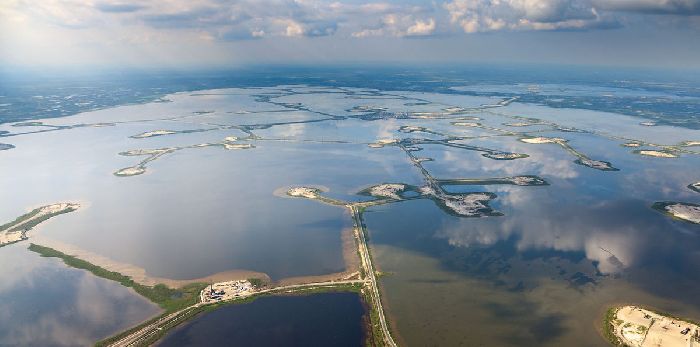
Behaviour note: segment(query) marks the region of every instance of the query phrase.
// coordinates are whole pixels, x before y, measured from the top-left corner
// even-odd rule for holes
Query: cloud
[[[419,36],[432,35],[435,30],[435,22],[433,18],[429,18],[427,21],[417,20],[414,25],[407,28],[406,35],[411,36]]]
[[[428,36],[434,34],[436,27],[436,21],[432,18],[416,18],[416,14],[410,13],[406,14],[390,13],[381,17],[377,24],[368,26],[359,31],[353,32],[351,36],[359,38],[373,36],[386,36],[403,37]]]
[[[613,17],[601,15],[597,9],[588,0],[506,0],[502,1],[490,0],[454,0],[444,4],[444,8],[449,14],[450,23],[459,26],[466,33],[486,32],[504,30],[576,30],[609,28],[619,26]]]
[[[375,36],[406,38],[502,31],[575,30],[595,30],[621,27],[625,16],[675,15],[687,16],[700,14],[700,0],[445,0],[420,4],[396,2],[369,1],[365,3],[324,0],[179,0],[159,1],[99,0],[93,3],[76,0],[50,0],[32,3],[20,0],[11,0],[0,5],[0,9],[4,14],[38,23],[46,23],[74,29],[94,29],[105,28],[137,32],[150,29],[155,32],[189,31],[194,37],[225,41],[275,37],[317,37],[334,35],[359,38]]]
[[[138,11],[147,7],[137,4],[122,3],[118,3],[98,2],[94,7],[100,11],[111,13],[129,13]]]
[[[593,4],[601,10],[616,11],[656,14],[668,14],[688,16],[695,15],[700,15],[700,0],[593,0]]]

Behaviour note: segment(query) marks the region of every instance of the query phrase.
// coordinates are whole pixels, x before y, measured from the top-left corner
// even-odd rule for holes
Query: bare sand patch
[[[656,157],[665,158],[677,158],[678,156],[672,153],[668,152],[653,150],[642,150],[635,152],[641,155]]]
[[[624,344],[634,347],[654,346],[673,347],[684,347],[693,345],[700,342],[700,326],[689,322],[635,306],[624,306],[617,309],[611,323],[613,327],[614,333]]]

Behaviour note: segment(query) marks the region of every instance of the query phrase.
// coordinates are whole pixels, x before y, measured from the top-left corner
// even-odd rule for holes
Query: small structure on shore
[[[652,346],[675,347],[683,347],[695,345],[700,343],[700,326],[682,319],[663,314],[636,306],[625,306],[611,309],[606,317],[605,325],[607,336],[611,343],[618,345],[636,347]]]
[[[251,282],[247,280],[237,280],[231,281],[213,283],[205,288],[200,294],[200,301],[203,303],[210,303],[224,301],[236,298],[245,297],[251,295],[255,292],[255,288]]]

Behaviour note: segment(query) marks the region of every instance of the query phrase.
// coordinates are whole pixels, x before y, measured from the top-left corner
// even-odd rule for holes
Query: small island
[[[404,184],[390,183],[386,183],[370,187],[359,192],[358,194],[367,195],[379,198],[385,199],[402,200],[400,194],[407,190],[408,186]]]
[[[535,137],[530,137],[532,138],[524,138],[518,139],[522,142],[530,144],[537,144],[554,143],[561,144],[567,142],[567,140],[560,138]]]
[[[167,130],[153,130],[155,131],[150,131],[135,135],[129,137],[136,139],[148,138],[153,137],[166,135],[175,134],[177,133],[177,131]]]
[[[529,155],[527,154],[518,153],[502,152],[493,151],[491,152],[483,153],[482,156],[490,159],[499,160],[509,160],[520,159],[529,157]]]
[[[586,157],[582,157],[573,162],[579,165],[586,166],[595,169],[603,171],[619,171],[619,169],[613,167],[611,163],[606,161],[594,160]]]
[[[665,214],[681,220],[686,221],[691,223],[700,224],[700,205],[692,203],[680,202],[656,202],[651,207]]]
[[[693,183],[687,186],[690,189],[696,192],[700,193],[700,181]]]
[[[474,179],[468,178],[446,179],[440,179],[436,180],[441,186],[450,185],[496,185],[505,184],[521,186],[545,186],[550,184],[541,177],[533,175],[521,175],[519,176],[497,178]]]
[[[481,125],[480,123],[474,122],[454,122],[451,124],[455,126],[470,127],[480,127]]]
[[[380,139],[376,141],[376,142],[368,144],[369,147],[374,148],[381,148],[388,145],[393,145],[398,143],[400,141],[397,139]]]
[[[639,151],[634,151],[634,153],[646,156],[656,157],[663,158],[676,158],[679,156],[675,154],[667,151],[647,150],[637,150]]]
[[[700,343],[700,326],[692,322],[636,306],[628,306],[611,308],[606,314],[603,327],[605,336],[614,346],[629,346],[633,347],[654,346],[666,346],[681,347],[690,346]]]
[[[81,206],[76,203],[56,203],[37,208],[17,218],[13,221],[0,226],[0,247],[10,244],[28,239],[27,232],[31,230],[39,224],[49,219],[58,215],[75,211]]]

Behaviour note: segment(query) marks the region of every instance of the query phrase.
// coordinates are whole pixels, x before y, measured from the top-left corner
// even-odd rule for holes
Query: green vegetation
[[[129,277],[116,272],[110,271],[70,255],[65,254],[52,248],[31,244],[29,250],[39,253],[43,257],[54,257],[62,259],[65,264],[72,267],[89,271],[95,275],[100,277],[118,282],[124,286],[132,288],[138,293],[161,307],[168,313],[176,311],[195,304],[199,299],[199,293],[208,284],[202,283],[197,283],[189,284],[181,288],[175,289],[170,288],[162,284],[158,284],[152,287],[143,285],[134,281]]]
[[[0,226],[0,230],[4,230],[10,227],[9,231],[16,231],[21,229],[28,230],[32,229],[39,224],[49,219],[62,214],[72,212],[77,209],[73,207],[68,207],[66,209],[44,215],[38,218],[27,221],[29,219],[33,217],[38,214],[41,210],[41,208],[34,209],[34,210],[23,215],[17,218],[13,221]]]
[[[16,226],[17,225],[39,213],[40,209],[37,208],[16,218],[16,219],[8,223],[4,224],[0,226],[0,230],[4,230],[9,228],[13,226],[15,226],[12,230],[16,230]]]
[[[379,313],[375,308],[374,300],[368,289],[360,290],[360,293],[367,307],[367,319],[365,320],[366,324],[366,333],[365,346],[386,346],[384,338],[384,334],[382,330],[379,317]]]
[[[606,312],[603,322],[603,336],[614,346],[625,347],[623,346],[627,346],[616,336],[615,331],[617,324],[616,314],[618,309],[617,307],[610,307]]]
[[[265,285],[264,284],[263,280],[258,278],[248,278],[250,279],[246,279],[253,285],[253,287],[257,289],[258,289]]]

